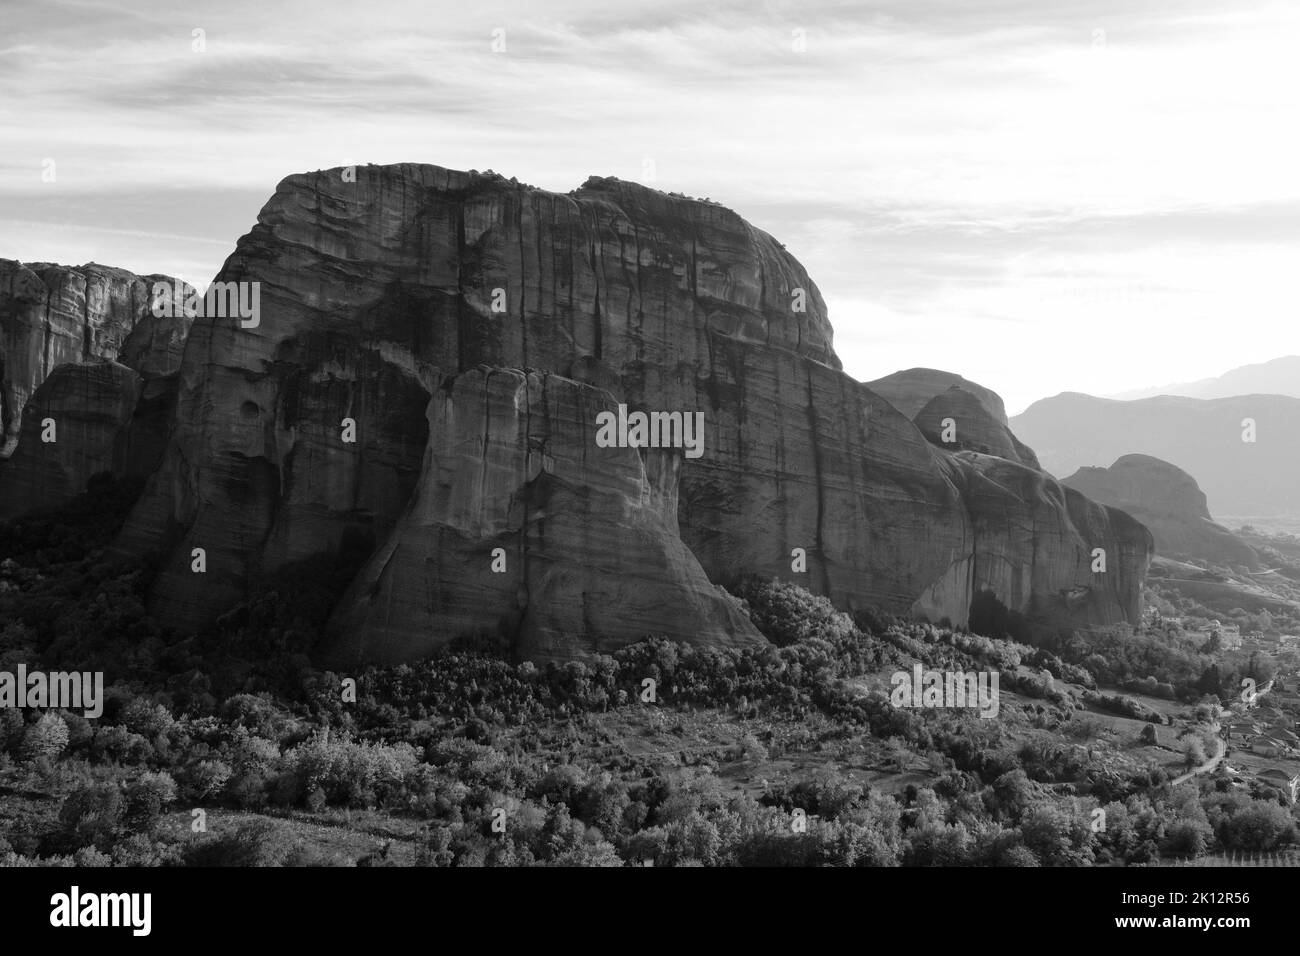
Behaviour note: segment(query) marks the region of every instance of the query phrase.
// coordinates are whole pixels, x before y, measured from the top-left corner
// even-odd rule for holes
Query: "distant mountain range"
[[[1274,394],[1253,394],[1211,399],[1165,396],[1128,401],[1100,398],[1078,393],[1065,393],[1036,402],[1009,423],[1017,436],[1035,450],[1043,468],[1062,478],[1086,466],[1107,467],[1123,456],[1137,454],[1157,457],[1193,475],[1206,495],[1212,515],[1284,516],[1300,512],[1300,398]],[[1242,423],[1248,419],[1254,422],[1253,437]]]
[[[1114,394],[1110,398],[1121,400],[1132,400],[1164,395],[1180,396],[1209,399],[1255,394],[1271,394],[1300,397],[1300,355],[1289,355],[1265,362],[1235,368],[1219,376],[1190,382],[1177,383]]]

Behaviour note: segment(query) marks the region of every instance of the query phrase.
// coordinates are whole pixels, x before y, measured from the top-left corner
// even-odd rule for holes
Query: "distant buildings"
[[[1293,775],[1275,767],[1260,772],[1256,777],[1262,782],[1275,787],[1285,795],[1291,804],[1295,804],[1300,793],[1300,775]]]
[[[1251,740],[1262,732],[1258,725],[1248,721],[1240,720],[1228,725],[1224,728],[1228,742],[1236,741],[1249,748]]]
[[[1239,625],[1226,625],[1215,619],[1210,624],[1212,631],[1218,631],[1220,638],[1221,648],[1227,650],[1238,650],[1242,648],[1243,640]]]
[[[1235,741],[1248,751],[1267,757],[1290,757],[1300,750],[1300,736],[1296,735],[1292,718],[1270,706],[1264,706],[1251,711],[1250,716],[1240,712],[1222,727],[1230,744]]]
[[[1282,741],[1272,736],[1262,734],[1253,738],[1250,744],[1250,751],[1260,755],[1275,758],[1286,756],[1288,748]]]

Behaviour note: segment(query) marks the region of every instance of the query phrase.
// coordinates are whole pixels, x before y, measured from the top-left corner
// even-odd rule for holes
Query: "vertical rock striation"
[[[737,602],[712,584],[677,534],[677,474],[682,454],[671,449],[596,448],[589,425],[599,411],[617,408],[614,399],[603,391],[546,373],[478,367],[438,382],[428,409],[430,444],[417,488],[403,518],[345,595],[323,660],[340,666],[366,660],[394,663],[428,654],[432,635],[483,634],[501,639],[516,655],[536,660],[567,659],[637,641],[649,633],[724,646],[762,641]]]
[[[4,461],[0,476],[0,517],[7,519],[30,509],[56,507],[84,490],[87,479],[100,470],[141,477],[157,468],[166,440],[184,340],[191,321],[187,317],[157,318],[152,313],[154,283],[166,282],[174,299],[182,300],[188,288],[162,276],[140,277],[123,270],[91,264],[76,268],[0,260],[0,403],[3,407]]]
[[[43,263],[26,264],[0,258],[0,457],[9,457],[17,443],[24,404],[58,366],[72,362],[87,362],[99,359],[116,360],[142,318],[155,327],[159,324],[150,313],[153,283],[174,281],[162,276],[138,276],[124,270],[94,264],[72,267]],[[168,321],[165,334],[173,337],[172,372],[179,366],[179,345],[188,327]],[[148,350],[138,337],[132,347],[137,354]],[[122,356],[123,363],[135,368],[136,362]]]

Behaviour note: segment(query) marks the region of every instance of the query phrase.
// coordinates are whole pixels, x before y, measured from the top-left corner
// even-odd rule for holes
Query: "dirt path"
[[[1226,750],[1224,740],[1216,737],[1217,752],[1215,756],[1192,770],[1176,778],[1171,782],[1171,786],[1177,786],[1197,775],[1212,772],[1224,758]]]

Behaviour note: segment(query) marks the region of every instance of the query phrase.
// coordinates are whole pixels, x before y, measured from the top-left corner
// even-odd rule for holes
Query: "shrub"
[[[232,773],[230,766],[220,759],[201,760],[188,771],[187,780],[189,787],[198,798],[207,799],[215,796],[223,790]]]
[[[1249,805],[1231,816],[1219,835],[1226,848],[1252,851],[1267,851],[1294,840],[1296,836],[1296,827],[1287,810],[1276,803],[1265,801],[1252,801]]]
[[[0,710],[0,751],[17,753],[20,745],[24,738],[26,729],[22,710],[6,708]]]
[[[403,784],[407,774],[419,762],[414,748],[404,742],[390,747],[382,744],[356,743],[346,737],[331,739],[324,733],[292,749],[284,758],[284,766],[277,787],[282,799],[296,803],[305,801],[312,792],[319,788],[328,804],[355,807],[366,807],[399,803],[404,795]]]
[[[64,834],[74,847],[93,845],[101,850],[109,850],[120,832],[124,810],[124,802],[121,790],[116,783],[108,782],[79,788],[71,793],[60,807],[59,820],[63,824]]]
[[[166,707],[138,697],[126,705],[121,711],[120,722],[131,732],[151,740],[168,732],[176,722]]]
[[[89,868],[111,867],[113,860],[109,855],[101,852],[92,846],[86,846],[78,849],[73,855],[75,866]]]
[[[49,759],[57,756],[66,749],[69,737],[67,725],[59,715],[47,712],[34,723],[28,726],[23,738],[22,748],[24,758],[33,761],[43,758]]]
[[[798,586],[777,581],[765,582],[755,577],[748,577],[736,587],[736,595],[746,601],[750,618],[758,629],[776,645],[784,646],[813,637],[835,638],[845,636],[853,630],[853,624],[848,615],[839,611],[824,597],[813,594]]]
[[[177,798],[176,784],[170,775],[165,772],[146,773],[126,788],[125,797],[126,804],[123,821],[131,829],[138,832],[151,832],[159,819],[165,806]]]
[[[298,848],[288,827],[269,820],[254,820],[240,825],[226,832],[209,836],[190,845],[185,857],[186,865],[204,867],[259,867],[282,866]]]

